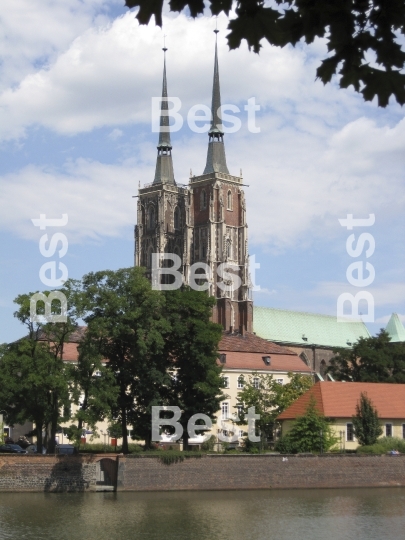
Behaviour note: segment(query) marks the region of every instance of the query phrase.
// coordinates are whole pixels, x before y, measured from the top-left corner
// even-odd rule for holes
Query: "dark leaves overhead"
[[[239,0],[236,4],[236,17],[229,21],[227,38],[230,49],[238,48],[245,39],[249,47],[258,54],[263,39],[276,46],[294,45],[301,40],[308,44],[313,42],[316,37],[327,39],[328,54],[317,69],[317,76],[325,85],[336,74],[342,89],[352,85],[356,91],[361,93],[367,102],[377,96],[379,105],[384,107],[388,104],[390,97],[394,97],[401,105],[405,103],[405,53],[400,44],[404,42],[405,26],[405,0],[274,0],[266,3],[261,0]],[[162,26],[162,16],[163,0],[124,0],[129,8],[138,7],[137,18],[141,24],[148,24],[153,14],[157,25]],[[195,18],[204,12],[204,0],[169,0],[170,11],[180,12],[184,10]],[[213,16],[223,12],[229,16],[232,0],[212,0],[208,3]]]

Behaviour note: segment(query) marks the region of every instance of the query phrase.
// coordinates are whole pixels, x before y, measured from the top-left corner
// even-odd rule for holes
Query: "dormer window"
[[[262,358],[264,362],[264,363],[266,366],[270,366],[271,362],[271,357],[269,356],[263,356]]]
[[[219,356],[220,362],[221,364],[225,364],[226,362],[226,354],[222,353]]]
[[[307,342],[308,340],[308,339],[304,333],[302,336],[302,339]]]

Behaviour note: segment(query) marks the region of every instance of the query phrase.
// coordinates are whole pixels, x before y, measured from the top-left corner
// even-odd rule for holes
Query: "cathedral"
[[[146,267],[149,279],[153,280],[152,269],[153,260],[157,261],[160,268],[169,267],[167,253],[179,256],[182,282],[186,286],[195,282],[195,274],[204,273],[202,262],[209,267],[205,280],[198,281],[204,283],[210,295],[215,297],[217,301],[213,311],[213,321],[222,325],[225,332],[253,333],[253,306],[249,289],[249,262],[245,197],[242,177],[231,175],[227,167],[224,139],[224,132],[220,116],[221,100],[217,45],[215,41],[214,71],[212,93],[211,124],[208,134],[208,148],[205,168],[200,175],[191,175],[187,186],[176,183],[173,162],[167,101],[166,48],[164,48],[164,62],[160,125],[154,181],[138,189],[137,224],[135,228],[135,265]],[[160,284],[167,283],[168,275],[161,275]]]

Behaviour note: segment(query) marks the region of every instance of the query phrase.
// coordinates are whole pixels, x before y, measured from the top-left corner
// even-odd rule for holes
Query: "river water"
[[[148,540],[299,540],[399,540],[405,537],[405,488],[374,488],[376,489],[230,491],[212,492],[101,493],[67,494],[19,493],[0,493],[0,540],[10,539],[111,540],[143,539]]]

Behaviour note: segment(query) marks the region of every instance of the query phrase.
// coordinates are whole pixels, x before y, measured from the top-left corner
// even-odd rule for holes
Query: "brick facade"
[[[156,458],[120,458],[117,491],[203,490],[309,488],[333,488],[405,486],[405,456],[382,456],[329,454],[318,456],[288,456],[286,461],[282,455],[243,455],[239,456],[213,455],[200,458],[188,458],[181,462],[166,465]]]
[[[187,458],[183,461],[166,465],[159,458],[143,457],[118,456],[118,474],[117,491],[219,490],[270,489],[297,488],[337,488],[405,486],[405,455],[393,456],[387,455],[377,456],[349,454],[325,454],[320,456],[304,455],[291,456],[271,455],[209,455],[198,458]],[[0,455],[0,491],[63,492],[96,491],[97,462],[104,458],[105,454],[97,456],[22,456]]]

